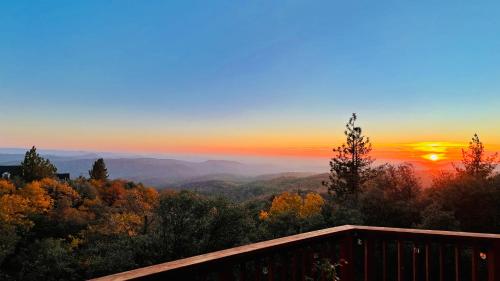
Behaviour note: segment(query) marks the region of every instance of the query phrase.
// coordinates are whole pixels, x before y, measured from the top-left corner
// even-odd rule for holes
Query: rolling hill
[[[280,174],[266,175],[257,177],[252,181],[242,182],[222,180],[214,180],[191,182],[178,185],[169,188],[178,190],[183,189],[195,191],[210,196],[223,196],[236,201],[244,201],[255,198],[263,198],[286,191],[295,192],[306,192],[313,191],[319,193],[325,193],[326,189],[321,183],[329,178],[327,173],[322,174],[306,175],[302,173],[284,173]]]

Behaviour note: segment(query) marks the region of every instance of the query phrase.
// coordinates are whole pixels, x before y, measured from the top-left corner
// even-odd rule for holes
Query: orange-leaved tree
[[[261,219],[266,219],[270,217],[284,215],[291,215],[298,218],[306,218],[314,216],[320,214],[322,207],[324,203],[324,199],[319,194],[311,192],[306,194],[304,198],[296,193],[284,192],[273,199],[273,200],[269,211],[261,211],[259,215]]]

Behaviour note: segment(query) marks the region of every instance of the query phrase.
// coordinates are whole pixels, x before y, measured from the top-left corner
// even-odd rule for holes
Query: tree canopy
[[[345,199],[348,197],[357,197],[361,191],[362,185],[374,175],[371,166],[374,160],[369,155],[372,149],[372,146],[369,138],[363,135],[361,127],[356,126],[357,115],[354,112],[346,125],[344,133],[346,140],[342,145],[332,150],[336,155],[330,160],[330,169],[329,182],[324,182],[330,192],[339,199]]]
[[[496,153],[490,156],[489,157],[485,155],[484,145],[480,140],[478,135],[475,133],[470,142],[467,150],[462,149],[462,167],[456,167],[457,172],[460,174],[476,177],[483,178],[487,178],[491,176],[497,165],[495,162],[497,155]]]
[[[108,174],[106,166],[104,161],[103,158],[98,158],[93,164],[92,168],[89,172],[89,175],[91,179],[98,180],[105,180],[108,178]]]
[[[37,153],[35,145],[30,150],[26,152],[24,159],[21,164],[21,169],[22,177],[25,181],[30,182],[35,180],[39,180],[43,178],[50,178],[56,176],[57,169],[49,160],[42,157]]]

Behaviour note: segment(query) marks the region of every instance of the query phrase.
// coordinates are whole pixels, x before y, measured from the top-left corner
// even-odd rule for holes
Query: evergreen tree
[[[462,163],[463,167],[455,167],[458,173],[463,175],[467,175],[471,176],[485,179],[491,176],[495,170],[496,166],[495,159],[496,161],[497,153],[489,157],[485,156],[484,146],[476,133],[473,137],[469,144],[468,150],[462,149]]]
[[[353,113],[347,124],[344,133],[346,137],[346,142],[333,150],[337,155],[330,160],[330,169],[329,182],[322,183],[328,187],[328,191],[341,200],[351,198],[356,199],[361,191],[361,187],[366,181],[372,177],[373,171],[370,167],[373,161],[369,154],[372,148],[369,138],[364,136],[361,128],[354,125],[358,117]]]
[[[21,169],[22,177],[25,181],[30,182],[35,180],[39,180],[43,178],[50,178],[55,176],[57,169],[49,160],[42,157],[37,153],[35,146],[33,146],[30,150],[26,152],[25,157],[21,165]]]
[[[89,175],[91,179],[98,180],[106,180],[108,179],[108,175],[106,166],[104,161],[103,158],[98,158],[94,163],[91,170],[89,171]]]

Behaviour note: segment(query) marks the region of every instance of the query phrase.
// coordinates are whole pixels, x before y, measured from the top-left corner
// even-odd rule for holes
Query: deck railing
[[[345,225],[261,242],[196,256],[124,272],[95,279],[103,281],[120,280],[258,280],[290,280],[294,281],[313,280],[326,280],[324,274],[314,266],[319,261],[329,260],[332,265],[340,262],[339,273],[341,281],[366,280],[407,280],[416,281],[445,280],[500,281],[500,235],[476,233],[441,231]]]

